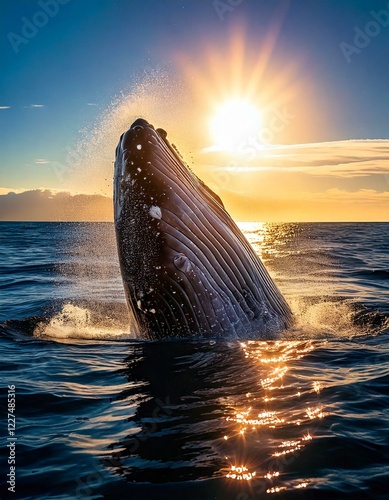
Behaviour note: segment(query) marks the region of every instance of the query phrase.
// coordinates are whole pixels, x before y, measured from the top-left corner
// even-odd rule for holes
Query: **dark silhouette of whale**
[[[144,119],[137,119],[128,131],[121,136],[116,152],[114,183],[114,213],[118,252],[123,282],[131,319],[131,328],[137,336],[146,339],[179,338],[269,338],[292,324],[292,312],[254,250],[226,211],[220,198],[197,177],[184,162],[177,151],[168,141],[164,130],[156,129]]]

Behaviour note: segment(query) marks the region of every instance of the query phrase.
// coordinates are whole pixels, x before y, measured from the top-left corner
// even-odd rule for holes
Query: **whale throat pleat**
[[[185,227],[191,229],[198,239],[207,247],[210,252],[216,253],[215,258],[218,263],[224,262],[223,268],[230,276],[231,281],[235,281],[240,287],[245,286],[249,288],[254,297],[260,292],[263,298],[270,302],[272,308],[276,308],[281,313],[285,315],[288,311],[288,307],[265,268],[245,238],[237,238],[236,234],[239,230],[229,216],[221,219],[214,214],[212,206],[207,205],[201,197],[194,199],[194,195],[185,184],[175,181],[166,171],[170,172],[165,165],[166,158],[159,156],[159,149],[154,159],[156,167],[160,169],[161,174],[165,176],[175,183],[175,190],[169,195],[178,197],[177,203],[171,203],[172,206],[181,207],[180,214],[176,217],[181,219]],[[218,229],[221,224],[224,226],[222,230]],[[205,211],[207,217],[202,217]],[[221,235],[229,235],[224,237]]]
[[[290,324],[292,316],[290,309],[259,257],[225,209],[219,197],[198,178],[191,171],[168,141],[166,131],[156,129],[143,120],[137,120],[121,138],[116,152],[114,192],[115,224],[122,277],[130,312],[143,338],[156,339],[195,336],[201,337],[258,338],[258,334],[267,335],[281,330]]]

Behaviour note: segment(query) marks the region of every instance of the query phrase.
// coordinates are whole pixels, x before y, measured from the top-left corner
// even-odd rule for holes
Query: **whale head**
[[[120,265],[126,297],[132,320],[132,327],[139,337],[151,339],[182,337],[207,337],[251,338],[275,333],[285,328],[290,322],[291,314],[289,308],[261,262],[225,209],[220,198],[193,173],[167,139],[167,134],[163,129],[155,128],[144,119],[137,119],[121,137],[116,150],[114,181],[114,216]]]

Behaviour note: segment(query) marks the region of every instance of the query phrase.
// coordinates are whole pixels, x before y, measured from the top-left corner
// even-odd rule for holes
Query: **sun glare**
[[[251,139],[257,137],[262,121],[260,113],[249,101],[242,99],[235,99],[226,102],[218,108],[211,122],[211,129],[216,146],[222,149],[238,151]]]
[[[260,46],[253,46],[246,25],[242,23],[232,27],[226,44],[221,47],[213,42],[205,39],[197,54],[189,55],[179,49],[175,55],[175,59],[186,77],[188,88],[192,94],[196,116],[201,117],[196,132],[198,140],[205,152],[220,151],[228,151],[242,156],[260,151],[268,144],[278,144],[289,142],[291,137],[306,126],[298,117],[305,116],[306,96],[302,74],[302,63],[298,56],[284,60],[276,58],[274,53],[280,31],[287,10],[281,9],[264,34]],[[294,116],[292,126],[283,123],[282,118],[287,112]],[[297,100],[300,114],[296,117],[294,113]]]

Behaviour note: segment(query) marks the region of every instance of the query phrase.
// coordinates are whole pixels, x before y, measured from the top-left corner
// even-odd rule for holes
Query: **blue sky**
[[[291,63],[296,68],[285,85],[301,84],[297,97],[289,99],[288,108],[292,114],[299,113],[299,126],[292,127],[276,141],[286,143],[316,143],[364,139],[389,139],[389,28],[385,24],[389,2],[377,0],[228,0],[217,2],[210,0],[141,0],[60,0],[44,0],[40,3],[32,0],[3,0],[0,5],[0,57],[2,70],[0,78],[0,187],[3,191],[42,188],[58,190],[75,190],[75,186],[59,177],[51,166],[66,163],[66,156],[80,140],[80,131],[95,128],[104,113],[121,92],[130,94],[145,74],[162,67],[174,83],[180,81],[180,92],[184,94],[192,64],[207,80],[206,67],[201,68],[201,61],[208,51],[216,51],[228,67],[228,47],[235,29],[244,26],[245,45],[251,56],[260,55],[272,26],[280,26],[268,61],[269,74],[274,75]],[[375,189],[380,182],[384,185],[388,172],[374,173],[366,185],[350,180],[350,190]],[[26,20],[45,24],[25,43],[17,44],[15,36],[21,36]],[[366,48],[355,47],[356,30],[369,33],[369,25],[373,34],[365,40]],[[55,15],[46,19],[36,14],[43,10],[42,3],[51,6]],[[372,11],[384,11],[382,24],[376,26],[367,24],[375,21]],[[84,178],[85,185],[78,183],[76,190],[89,192],[88,179]],[[347,189],[342,185],[324,183],[327,189]],[[185,69],[176,62],[178,53],[185,58]],[[347,59],[344,52],[355,46]],[[206,168],[199,164],[199,172],[204,173]],[[193,88],[188,91],[188,97],[193,94]],[[109,195],[102,188],[100,194]]]

